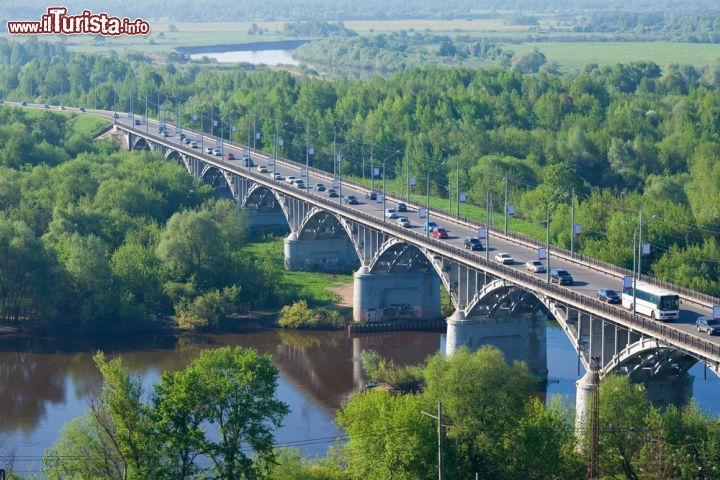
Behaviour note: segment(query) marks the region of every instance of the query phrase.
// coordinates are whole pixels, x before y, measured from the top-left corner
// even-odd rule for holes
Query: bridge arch
[[[416,246],[399,239],[391,238],[377,248],[379,249],[369,263],[368,268],[370,273],[427,272],[434,271],[445,282],[441,271],[428,255],[428,253]]]
[[[244,197],[238,200],[242,209],[246,209],[252,214],[282,214],[289,229],[290,223],[289,213],[282,198],[273,190],[263,185],[254,183],[247,191]]]
[[[671,348],[654,338],[642,337],[638,341],[628,344],[603,366],[600,372],[601,377],[614,373],[620,373],[627,374],[631,380],[639,381],[649,377],[657,377],[665,375],[673,375],[682,376],[694,365],[698,362],[698,359],[676,349]]]
[[[219,197],[233,199],[235,198],[235,189],[231,177],[224,171],[211,165],[205,165],[200,176],[204,182],[214,187],[216,193]]]
[[[335,214],[326,210],[315,207],[305,217],[301,223],[297,231],[297,236],[298,240],[346,240],[351,243],[359,259],[362,253],[352,234],[351,228],[348,224]]]
[[[188,172],[192,174],[192,170],[189,164],[186,156],[182,154],[178,151],[173,149],[167,149],[163,157],[167,160],[171,160],[176,162],[180,165],[184,167]]]
[[[131,135],[130,138],[131,138],[129,148],[130,151],[144,150],[151,151],[152,149],[150,144],[148,140],[144,137],[136,135]]]

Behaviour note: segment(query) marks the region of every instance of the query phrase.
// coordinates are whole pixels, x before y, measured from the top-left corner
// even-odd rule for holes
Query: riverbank
[[[188,46],[180,46],[175,48],[180,53],[187,55],[209,53],[221,53],[235,51],[250,51],[273,50],[293,50],[309,42],[311,40],[303,39],[298,39],[294,40],[282,40],[243,43]]]

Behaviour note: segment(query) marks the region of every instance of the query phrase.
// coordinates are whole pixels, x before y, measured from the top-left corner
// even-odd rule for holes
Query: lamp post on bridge
[[[444,160],[434,168],[429,170],[427,174],[426,185],[426,223],[425,228],[426,232],[426,236],[430,237],[429,223],[430,225],[430,178],[431,174],[441,167],[446,164],[447,160]]]
[[[550,233],[551,211],[552,207],[553,207],[560,202],[556,201],[551,203],[547,205],[546,228],[546,261],[547,265],[546,270],[546,280],[548,284],[551,282],[551,273],[550,275],[551,267],[550,240]],[[564,198],[567,198],[568,194],[564,194]]]
[[[633,237],[633,300],[632,304],[633,314],[633,319],[636,319],[637,315],[636,306],[636,302],[637,280],[640,274],[641,266],[642,250],[643,246],[642,241],[642,229],[644,225],[646,225],[658,217],[654,215],[643,223],[642,210],[639,211],[639,223],[638,227],[634,230]]]

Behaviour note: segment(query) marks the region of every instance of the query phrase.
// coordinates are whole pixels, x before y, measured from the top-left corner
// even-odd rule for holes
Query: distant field
[[[478,19],[476,20],[406,20],[348,21],[344,23],[347,28],[354,30],[361,35],[372,33],[386,33],[395,31],[406,30],[424,31],[429,30],[439,33],[489,33],[528,32],[528,26],[522,25],[511,25],[506,23],[501,19]]]
[[[707,44],[664,42],[555,42],[551,43],[536,43],[506,44],[504,48],[518,52],[532,51],[536,48],[544,54],[548,60],[558,62],[563,71],[571,71],[581,69],[585,64],[594,63],[602,65],[642,60],[651,61],[661,66],[666,66],[672,64],[690,64],[695,66],[714,65],[720,60],[720,44]]]

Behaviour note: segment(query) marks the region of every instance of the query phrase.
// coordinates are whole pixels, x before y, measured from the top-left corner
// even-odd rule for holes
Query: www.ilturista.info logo
[[[147,35],[150,31],[150,26],[148,22],[140,18],[133,20],[111,16],[105,13],[94,14],[85,9],[80,15],[67,15],[67,7],[50,7],[42,17],[40,21],[7,21],[7,30],[10,34],[21,35],[54,34],[85,34],[115,36],[126,35]]]

